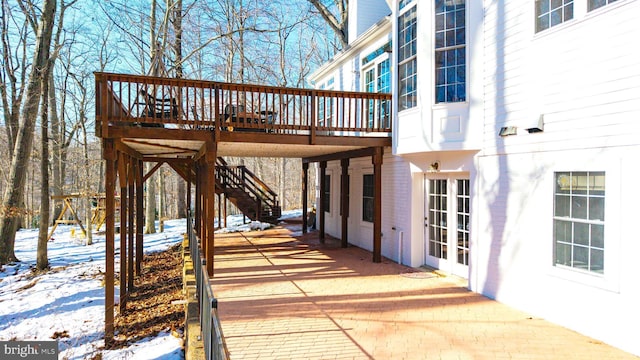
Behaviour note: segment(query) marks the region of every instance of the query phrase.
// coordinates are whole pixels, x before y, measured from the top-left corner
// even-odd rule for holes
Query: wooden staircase
[[[281,215],[281,208],[278,201],[276,193],[244,166],[229,166],[223,158],[218,157],[216,167],[216,191],[222,193],[245,215],[252,220],[276,224]]]

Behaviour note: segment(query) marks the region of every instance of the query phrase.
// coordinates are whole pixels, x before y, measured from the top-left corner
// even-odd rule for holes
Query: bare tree
[[[49,62],[51,41],[54,25],[56,6],[56,0],[44,0],[42,11],[38,21],[33,61],[27,85],[25,101],[21,114],[21,121],[17,133],[10,171],[8,187],[3,197],[2,207],[0,211],[0,264],[16,260],[14,251],[15,237],[17,231],[18,219],[16,213],[23,197],[27,162],[32,148],[34,131],[40,100],[42,96],[42,82],[47,80],[43,75]],[[30,5],[19,1],[26,14],[31,14]]]
[[[61,8],[58,19],[58,26],[55,37],[54,44],[54,49],[45,65],[41,76],[42,88],[41,95],[42,99],[41,108],[41,160],[40,173],[41,177],[40,202],[40,219],[37,250],[37,269],[44,269],[48,267],[47,245],[48,239],[48,229],[50,212],[49,191],[50,176],[49,175],[49,115],[50,103],[55,110],[55,93],[51,101],[49,89],[52,70],[60,47],[60,38],[63,28],[65,10],[76,2],[74,1],[68,4],[61,0]]]
[[[331,27],[341,42],[342,48],[346,47],[348,43],[348,0],[334,0],[330,1],[314,0],[308,0],[318,11],[327,24]],[[329,5],[325,4],[329,1]],[[331,8],[335,9],[333,12]]]
[[[0,74],[2,82],[0,85],[0,94],[2,97],[2,104],[8,144],[8,155],[12,157],[19,127],[20,108],[26,87],[22,86],[26,81],[27,68],[28,62],[27,39],[29,24],[26,18],[21,21],[13,17],[12,14],[20,11],[15,4],[12,8],[6,0],[2,0],[1,7],[0,22],[2,29],[2,52]],[[10,29],[10,24],[14,24],[13,32]],[[12,33],[18,36],[11,36]]]

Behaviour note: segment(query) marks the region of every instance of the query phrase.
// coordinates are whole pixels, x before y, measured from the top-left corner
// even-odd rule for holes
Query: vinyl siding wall
[[[640,303],[640,288],[634,259],[640,248],[635,229],[638,199],[636,193],[640,152],[640,29],[640,0],[621,0],[592,12],[586,13],[586,1],[575,0],[575,19],[536,34],[534,30],[534,1],[485,2],[484,109],[483,150],[476,160],[478,172],[474,198],[476,206],[472,251],[474,259],[470,280],[471,289],[513,306],[636,354],[640,354],[636,332],[625,330],[637,327],[640,317],[635,305]],[[603,277],[554,266],[553,227],[553,208],[554,174],[558,171],[605,171],[605,268]],[[544,132],[528,134],[524,129],[535,123],[542,113],[544,120]],[[497,132],[504,126],[518,126],[517,136],[500,137]]]

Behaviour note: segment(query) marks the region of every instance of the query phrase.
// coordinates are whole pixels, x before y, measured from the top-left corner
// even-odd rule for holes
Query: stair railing
[[[264,215],[274,215],[276,210],[279,206],[277,194],[253,173],[244,166],[229,166],[223,158],[218,158],[216,173],[217,180],[223,188],[231,188],[240,189],[256,201],[257,205],[257,209],[256,217],[260,218]]]

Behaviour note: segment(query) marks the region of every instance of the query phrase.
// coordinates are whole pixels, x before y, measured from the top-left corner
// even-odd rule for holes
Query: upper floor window
[[[399,10],[401,10],[405,7],[414,0],[400,0],[399,3],[398,8],[399,6]]]
[[[334,108],[334,98],[330,96],[319,96],[317,100],[317,118],[319,126],[331,126],[333,118]],[[326,82],[320,85],[318,89],[327,90],[333,90],[334,80],[335,79],[331,78]]]
[[[400,15],[398,19],[398,97],[399,111],[417,106],[417,50],[416,46],[417,26],[416,5],[414,5]]]
[[[604,275],[604,251],[605,243],[604,238],[605,216],[605,172],[556,172],[555,177],[554,214],[554,241],[555,249],[554,264],[573,268]]]
[[[366,69],[364,79],[365,79],[364,88],[366,92],[381,93],[388,93],[391,91],[390,86],[390,59],[387,57],[378,61],[371,67]],[[369,100],[368,103],[367,115],[368,127],[372,128],[377,125],[376,121],[378,121],[382,127],[388,127],[390,119],[389,108],[390,110],[390,104],[388,100],[382,101],[377,101]]]
[[[591,11],[606,5],[614,2],[618,0],[588,0],[588,11]]]
[[[435,5],[435,102],[438,103],[466,101],[466,21],[465,0],[436,0]]]
[[[536,26],[536,32],[539,32],[560,24],[566,21],[573,19],[573,0],[535,0]]]

